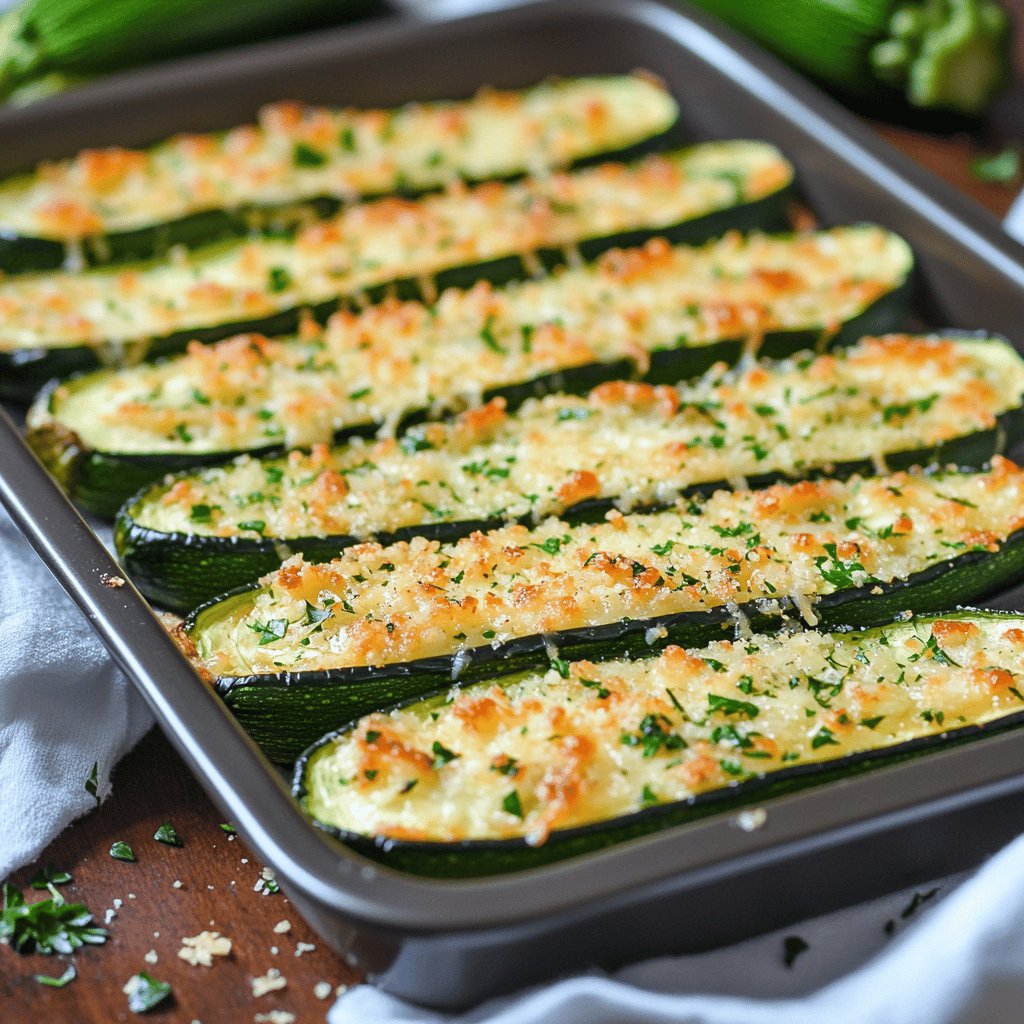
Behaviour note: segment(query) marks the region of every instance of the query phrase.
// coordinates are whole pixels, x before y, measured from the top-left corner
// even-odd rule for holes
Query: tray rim
[[[100,580],[121,573],[118,565],[28,450],[8,416],[0,414],[0,499],[51,571],[81,609],[154,712],[162,728],[211,795],[286,887],[356,923],[404,934],[522,928],[600,899],[602,907],[648,899],[661,886],[694,887],[780,856],[810,851],[845,837],[874,833],[949,808],[1024,789],[1024,777],[1012,764],[1024,764],[1024,730],[980,739],[964,747],[933,752],[925,760],[880,768],[862,776],[765,802],[769,821],[751,833],[735,826],[735,809],[598,852],[524,872],[463,881],[427,879],[390,870],[330,841],[302,816],[281,779],[221,704],[198,680],[132,583],[111,589]],[[714,49],[722,61],[743,66],[750,87],[798,103],[820,137],[854,148],[881,185],[900,188],[947,233],[1024,291],[1024,247],[1003,234],[993,215],[900,154],[818,90],[727,31],[709,28],[712,20],[651,0],[537,0],[503,10],[491,9],[449,20],[373,24],[321,33],[315,42],[340,60],[370,45],[384,50],[415,33],[422,46],[452,31],[491,31],[556,11],[564,16],[633,20],[677,41],[680,33]],[[215,68],[225,76],[254,59],[279,59],[310,43],[308,36],[173,63],[151,71],[136,72],[47,103],[48,109],[74,109],[167,89],[190,69]],[[977,753],[982,748],[1006,768],[1003,772],[982,771]],[[0,119],[0,130],[14,127],[25,114]],[[443,921],[437,903],[444,898]]]

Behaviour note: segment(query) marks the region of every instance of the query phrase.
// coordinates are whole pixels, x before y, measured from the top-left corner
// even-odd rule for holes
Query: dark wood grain
[[[79,976],[67,989],[49,990],[33,980],[36,973],[61,974],[65,966],[60,959],[18,955],[0,946],[0,1002],[6,1020],[108,1024],[133,1018],[121,988],[131,975],[143,969],[174,986],[174,1002],[149,1014],[165,1024],[252,1021],[255,1014],[281,1008],[295,1013],[299,1022],[323,1020],[336,985],[357,980],[343,962],[321,943],[282,894],[266,896],[252,891],[262,868],[239,838],[232,840],[219,828],[220,817],[161,733],[154,731],[125,759],[114,774],[112,795],[100,809],[75,823],[46,850],[39,863],[53,862],[75,875],[65,894],[87,903],[101,920],[116,898],[124,901],[110,925],[111,938],[106,945],[84,950],[73,958]],[[1000,215],[1008,208],[1016,188],[979,182],[968,170],[973,156],[1011,141],[1024,142],[1024,87],[1002,101],[993,124],[976,136],[937,137],[877,124],[876,128],[892,143]],[[177,957],[182,938],[205,930],[217,931],[233,940],[232,954],[208,968],[188,965]],[[287,980],[287,988],[254,1000],[249,980],[265,972],[275,966]],[[159,844],[151,838],[156,829],[170,819],[185,842],[181,850]],[[111,860],[108,849],[118,838],[130,842],[139,860],[134,864]],[[1024,68],[1024,0],[1010,0],[1018,19],[1018,63]],[[328,1000],[317,999],[313,988],[324,980],[333,986]],[[25,887],[38,864],[17,873],[13,881]],[[298,942],[317,944],[316,950],[294,957]],[[292,923],[288,934],[276,934],[273,927],[283,919]],[[150,949],[159,957],[154,965],[144,959]]]

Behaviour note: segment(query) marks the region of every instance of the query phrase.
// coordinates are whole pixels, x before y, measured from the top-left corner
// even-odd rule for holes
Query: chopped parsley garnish
[[[642,747],[642,757],[649,758],[654,756],[662,749],[669,751],[684,749],[687,745],[684,739],[677,733],[670,731],[672,723],[668,717],[658,712],[647,715],[640,721],[638,734],[622,733],[620,739],[621,744],[632,747]]]
[[[264,520],[248,520],[237,523],[239,530],[247,530],[262,534],[266,528],[266,524]]]
[[[261,637],[258,646],[263,646],[281,640],[286,634],[289,624],[288,620],[283,618],[270,619],[267,623],[253,622],[249,627]]]
[[[434,741],[431,748],[433,759],[432,767],[437,770],[454,760],[460,757],[460,755],[446,748],[438,741]]]
[[[650,786],[645,784],[642,790],[641,797],[641,807],[646,808],[657,805],[660,801],[659,797],[654,793]]]
[[[339,144],[342,150],[349,152],[356,152],[357,146],[355,132],[352,126],[345,126],[341,131],[339,135]]]
[[[660,544],[653,545],[650,550],[655,554],[659,556],[664,556],[669,554],[675,545],[674,541],[670,540]]]
[[[539,543],[533,543],[529,546],[542,550],[551,555],[557,555],[562,545],[571,543],[571,536],[567,534],[560,537],[550,537]]]
[[[580,685],[595,691],[598,699],[606,699],[610,694],[609,690],[597,681],[588,679],[578,679]]]
[[[520,797],[517,790],[512,790],[502,799],[502,810],[521,819],[524,817]]]
[[[483,327],[480,331],[480,336],[485,345],[491,350],[500,354],[507,354],[507,349],[500,344],[493,332],[494,316],[490,314],[486,319]]]
[[[277,266],[271,268],[268,272],[268,289],[273,293],[278,293],[284,291],[292,285],[293,281],[291,273],[284,267]]]
[[[190,512],[190,521],[197,523],[207,523],[211,522],[213,513],[213,507],[208,504],[199,503],[201,504],[192,504]]]
[[[927,642],[924,650],[911,655],[908,659],[909,662],[916,662],[927,652],[931,653],[931,658],[938,664],[950,667],[961,667],[960,664],[950,657],[939,645],[934,635],[930,635]]]
[[[123,841],[115,841],[111,847],[109,853],[111,858],[127,862],[136,862],[137,858],[129,844]]]
[[[884,718],[884,715],[861,719],[859,724],[870,729],[874,730]]]
[[[27,904],[20,890],[6,883],[2,888],[2,909],[0,913],[0,941],[7,943],[18,953],[69,954],[87,944],[103,944],[108,936],[106,929],[91,924],[92,914],[85,905],[78,903],[67,903],[58,891],[50,885],[51,898]]]
[[[372,393],[372,387],[367,386],[352,391],[348,393],[349,400],[356,401],[366,397]]]
[[[183,423],[177,423],[174,428],[174,433],[179,439],[185,443],[189,443],[193,440],[193,436],[188,429],[187,425]]]
[[[882,408],[883,422],[888,423],[894,419],[907,417],[914,411],[927,412],[939,397],[937,392],[923,398],[905,403],[893,403]]]
[[[811,745],[813,749],[818,749],[824,746],[831,745],[840,745],[829,728],[821,726],[817,732],[812,738]]]
[[[838,589],[849,588],[854,586],[881,582],[868,574],[862,563],[856,560],[845,561],[838,556],[836,543],[827,543],[822,546],[828,555],[815,557],[815,564],[822,578]],[[865,575],[861,582],[854,579],[854,573]],[[830,560],[833,568],[824,567]]]
[[[182,847],[183,843],[179,835],[173,825],[169,822],[166,822],[158,828],[153,837],[155,841],[168,845],[178,847]]]
[[[136,1013],[143,1013],[155,1007],[171,996],[172,988],[170,984],[156,979],[143,970],[129,979],[124,988],[128,996],[128,1003],[129,1009]]]
[[[318,608],[310,602],[305,601],[306,614],[302,624],[310,626],[318,626],[332,615],[332,611],[330,607],[326,607],[322,609]]]
[[[273,484],[281,483],[284,477],[284,469],[278,466],[270,466],[264,468],[265,477],[268,483]]]
[[[491,763],[490,770],[506,776],[512,778],[516,777],[521,771],[518,760],[514,757],[507,755],[500,755]]]
[[[295,143],[293,150],[293,164],[298,167],[314,168],[324,166],[327,162],[327,157],[324,153],[304,142]]]
[[[556,658],[549,658],[549,665],[564,679],[569,678],[570,664],[567,660]]]
[[[708,693],[708,713],[720,712],[726,715],[739,714],[751,718],[757,718],[760,709],[753,703],[715,694]]]

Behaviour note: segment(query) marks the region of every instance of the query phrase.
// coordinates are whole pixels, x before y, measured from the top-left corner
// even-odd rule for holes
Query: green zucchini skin
[[[733,230],[784,231],[788,225],[788,210],[795,190],[792,182],[768,196],[657,229],[642,229],[581,240],[577,247],[581,257],[588,262],[609,249],[635,247],[654,237],[663,237],[675,244],[699,244]],[[367,301],[375,303],[392,294],[402,299],[431,299],[424,291],[422,277],[398,279],[366,289],[357,297],[341,295],[326,302],[300,306],[263,317],[177,331],[148,341],[144,353],[149,360],[183,351],[189,341],[211,342],[242,333],[258,333],[270,336],[292,333],[298,326],[301,318],[307,315],[322,323],[339,308],[356,308]],[[94,346],[78,345],[58,348],[41,347],[0,353],[0,398],[27,403],[51,381],[104,367],[102,351]],[[517,254],[467,265],[450,267],[432,276],[433,285],[439,292],[449,287],[466,288],[483,279],[497,285],[528,278],[538,269],[532,261]],[[558,248],[540,249],[534,256],[547,271],[569,262],[565,250]],[[105,514],[112,515],[120,501]]]
[[[250,450],[181,455],[98,452],[87,447],[72,432],[53,426],[30,431],[28,438],[31,447],[76,503],[94,514],[109,518],[119,516],[130,526],[130,505],[139,491],[173,473],[227,462],[243,454],[266,457],[285,453],[281,446],[268,446]],[[557,392],[583,394],[604,381],[637,377],[635,366],[625,359],[595,363],[484,391],[483,402],[501,396],[513,410],[529,398]],[[674,383],[700,376],[715,362],[737,363],[743,354],[745,339],[732,339],[704,346],[682,346],[653,352],[642,379],[655,384]],[[896,288],[882,296],[827,339],[829,346],[846,346],[867,335],[883,334],[899,328],[905,322],[914,288],[912,273]],[[768,332],[758,353],[767,358],[785,358],[803,350],[820,348],[823,338],[821,329]],[[370,423],[335,433],[334,442],[373,434],[379,425]],[[51,381],[37,399],[54,413],[53,395],[61,381]],[[399,426],[406,427],[427,418],[424,409],[406,415]]]
[[[138,524],[133,512],[151,491],[148,485],[122,507],[115,524],[114,537],[117,554],[135,584],[154,602],[176,611],[188,611],[226,591],[237,589],[276,569],[287,554],[300,552],[310,561],[328,561],[344,548],[367,538],[346,535],[312,536],[280,540],[239,536],[215,537],[155,530]],[[884,454],[887,465],[895,471],[928,464],[955,465],[961,468],[981,468],[994,454],[1002,454],[1008,438],[1024,430],[1024,406],[1001,413],[992,429],[952,438],[938,446]],[[378,535],[375,539],[384,545],[418,536],[448,542],[478,530],[490,530],[501,524],[494,521],[465,520],[451,523],[424,524]],[[589,499],[567,509],[560,517],[570,522],[598,521],[615,505],[612,499]],[[871,459],[862,459],[811,471],[804,476],[841,478],[874,472]],[[682,491],[684,497],[707,495],[732,486],[725,480],[697,484]],[[757,489],[798,478],[781,474],[763,474],[747,477],[748,486]],[[636,511],[653,511],[653,505]]]
[[[84,239],[81,246],[82,263],[88,268],[149,260],[163,256],[175,245],[191,248],[251,234],[253,224],[273,215],[288,223],[302,223],[308,218],[323,219],[333,216],[346,204],[340,198],[323,196],[281,206],[246,205],[233,208],[201,211],[176,220]],[[0,231],[0,270],[12,274],[61,270],[67,258],[67,246],[60,241],[8,231]],[[572,169],[586,167],[605,160],[628,161],[679,143],[676,130],[671,128],[666,132],[624,148],[596,153],[569,164]],[[404,187],[392,191],[368,193],[360,197],[360,201],[370,201],[392,195],[413,199],[440,190],[436,188],[415,189]],[[523,173],[488,179],[509,182],[522,178]],[[481,183],[479,179],[466,176],[462,179],[468,185]]]
[[[325,732],[369,712],[453,686],[453,656],[443,656],[372,668],[362,666],[323,671],[218,678],[214,683],[231,711],[272,761],[288,764]],[[932,566],[902,581],[836,591],[819,599],[814,606],[821,630],[882,625],[908,611],[924,614],[984,598],[1024,575],[1024,529],[1012,533],[996,553],[972,551]],[[547,636],[519,636],[496,649],[488,645],[462,652],[457,682],[463,684],[493,676],[497,670],[502,675],[547,668],[549,641],[556,642],[560,658],[571,661],[638,657],[671,644],[700,647],[734,631],[738,622],[724,607],[710,610],[578,628]],[[247,599],[259,585],[251,585],[198,607],[185,622],[186,635],[202,629],[204,619]],[[781,616],[746,605],[742,614],[753,632],[774,633],[786,624]],[[662,628],[666,634],[652,641],[648,630]]]
[[[522,840],[478,840],[453,843],[377,839],[329,826],[310,817],[313,826],[360,854],[396,870],[437,878],[472,878],[531,869],[592,852],[676,826],[816,786],[843,779],[969,741],[997,734],[1024,725],[1024,712],[1016,712],[986,723],[962,726],[939,734],[916,738],[882,749],[861,751],[830,762],[796,765],[739,782],[729,788],[704,792],[687,801],[661,805],[606,822],[553,832],[545,844],[534,848]],[[303,753],[295,764],[292,793],[301,804],[307,796],[303,778],[307,761],[314,752],[354,726],[355,721],[326,735]],[[1017,614],[1006,613],[1008,621],[1020,621]],[[955,613],[942,618],[957,618]]]

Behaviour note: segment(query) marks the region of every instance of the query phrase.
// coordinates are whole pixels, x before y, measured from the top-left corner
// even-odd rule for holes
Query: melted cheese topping
[[[1011,616],[961,616],[921,620],[858,633],[828,635],[810,631],[780,638],[756,635],[740,642],[722,641],[692,652],[673,646],[652,660],[573,664],[510,683],[479,685],[402,710],[371,715],[312,755],[305,774],[308,813],[324,823],[360,834],[410,840],[447,841],[525,837],[532,846],[542,844],[552,831],[602,821],[729,786],[757,774],[891,746],[910,739],[991,720],[1024,709],[1024,622]]]
[[[369,543],[350,547],[331,563],[311,564],[296,556],[261,581],[262,588],[224,602],[201,615],[191,636],[204,663],[215,676],[236,676],[396,663],[557,631],[760,601],[795,602],[808,624],[814,626],[813,599],[837,591],[899,581],[970,550],[997,551],[1009,535],[1024,525],[1024,470],[998,456],[989,472],[934,475],[897,474],[868,479],[810,481],[739,493],[720,491],[705,502],[682,502],[672,510],[651,514],[609,513],[606,523],[571,526],[553,518],[532,529],[514,525],[443,544],[420,537],[387,546]]]
[[[233,465],[208,469],[156,488],[133,513],[137,524],[153,529],[211,536],[260,535],[282,538],[339,535],[361,538],[428,523],[543,518],[592,498],[614,498],[620,509],[668,502],[686,487],[768,473],[792,474],[876,455],[931,447],[949,439],[994,427],[998,413],[1020,406],[1024,388],[1024,361],[1005,343],[894,336],[867,340],[835,354],[730,370],[715,368],[698,383],[673,387],[616,381],[601,385],[586,397],[556,395],[529,401],[512,415],[498,399],[449,423],[415,428],[400,439],[356,440],[332,451],[324,447],[271,460],[244,458]]]
[[[899,237],[871,225],[791,236],[731,235],[700,248],[672,247],[658,240],[642,248],[608,253],[593,265],[498,290],[482,283],[469,291],[447,290],[435,305],[386,303],[361,312],[336,314],[323,334],[312,329],[305,340],[279,341],[248,335],[209,346],[194,345],[186,355],[160,363],[94,374],[59,389],[51,402],[59,422],[95,450],[123,452],[185,452],[236,451],[276,444],[298,447],[331,442],[337,432],[372,423],[392,424],[413,410],[441,411],[477,404],[484,391],[582,365],[626,358],[643,367],[654,350],[703,345],[724,339],[749,338],[751,351],[766,330],[818,329],[826,336],[905,280],[913,257]],[[48,415],[38,406],[30,420],[39,425]]]
[[[413,103],[399,109],[333,110],[286,101],[262,108],[257,125],[241,125],[223,133],[182,135],[147,150],[87,149],[70,160],[42,163],[33,174],[0,185],[0,231],[66,241],[160,224],[212,209],[233,210],[244,206],[275,207],[326,196],[344,200],[403,189],[432,189],[462,178],[476,180],[565,166],[582,157],[626,147],[666,130],[676,118],[677,106],[662,86],[643,75],[548,82],[517,93],[485,89],[466,102]]]
[[[334,218],[307,227],[293,237],[268,236],[172,254],[167,260],[131,268],[23,275],[0,282],[0,350],[124,343],[210,326],[259,319],[284,310],[356,295],[366,288],[544,248],[572,246],[584,240],[631,230],[657,230],[778,191],[791,180],[792,168],[771,145],[749,142],[720,142],[647,157],[631,164],[615,163],[511,183],[490,182],[470,188],[460,186],[415,200],[392,198],[347,207]]]

